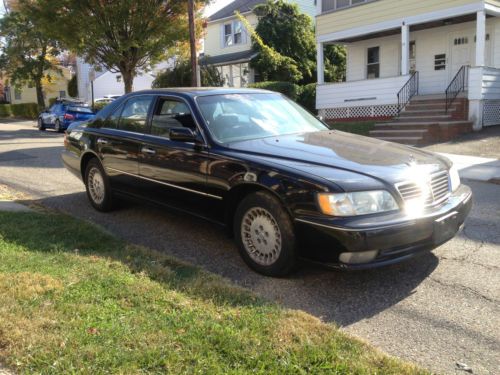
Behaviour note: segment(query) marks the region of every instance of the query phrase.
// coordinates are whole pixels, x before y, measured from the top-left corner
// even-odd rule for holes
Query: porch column
[[[476,33],[476,59],[475,66],[485,66],[485,54],[486,32],[486,17],[485,12],[486,11],[482,10],[477,12]]]
[[[323,84],[324,82],[324,44],[322,43],[317,43],[317,83],[319,84]]]
[[[410,34],[409,25],[403,24],[401,28],[401,49],[402,53],[401,58],[401,75],[408,75],[410,71]]]

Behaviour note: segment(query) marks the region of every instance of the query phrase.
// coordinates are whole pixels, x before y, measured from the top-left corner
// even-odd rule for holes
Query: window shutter
[[[225,26],[223,22],[220,26],[220,47],[223,48],[225,47]]]

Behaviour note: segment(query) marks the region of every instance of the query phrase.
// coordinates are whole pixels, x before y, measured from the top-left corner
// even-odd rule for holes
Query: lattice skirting
[[[483,126],[496,125],[500,124],[500,100],[485,100],[483,106]]]
[[[319,115],[328,120],[339,119],[371,118],[392,117],[396,116],[398,112],[398,104],[392,105],[363,106],[355,107],[329,108],[319,110]]]

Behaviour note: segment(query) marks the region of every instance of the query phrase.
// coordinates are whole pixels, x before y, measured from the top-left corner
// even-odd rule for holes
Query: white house
[[[258,72],[256,72],[249,66],[249,62],[256,55],[252,50],[251,39],[246,29],[235,15],[235,12],[240,12],[254,28],[258,23],[258,18],[253,12],[254,7],[264,3],[268,0],[236,0],[209,17],[207,24],[206,33],[204,41],[204,56],[201,60],[202,63],[216,66],[224,79],[226,86],[235,87],[244,87],[251,83],[258,81]],[[298,5],[300,10],[314,18],[316,10],[316,0],[288,0]]]
[[[418,118],[418,112],[425,112],[428,122],[440,125],[460,118],[452,118],[457,103],[465,103],[466,108],[461,111],[473,124],[475,130],[483,126],[500,123],[500,18],[500,0],[317,0],[318,81],[317,96],[317,107],[321,115],[329,119],[343,119],[396,116],[401,113],[403,119],[407,117],[405,124],[426,119]],[[324,83],[323,47],[329,44],[341,44],[347,47],[347,62],[346,83]]]
[[[91,102],[92,98],[91,83],[90,81],[93,70],[95,75],[93,84],[94,94],[94,99],[101,98],[107,95],[121,95],[125,94],[123,81],[119,73],[113,73],[105,70],[99,71],[95,70],[90,64],[85,63],[83,59],[78,58],[76,67],[78,86],[79,98],[89,103]],[[145,73],[141,73],[134,79],[133,90],[135,91],[151,89],[154,78],[153,74]]]

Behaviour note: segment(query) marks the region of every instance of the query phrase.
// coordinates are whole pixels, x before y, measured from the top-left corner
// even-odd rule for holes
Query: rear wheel
[[[38,130],[42,131],[46,131],[44,130],[46,129],[42,119],[43,118],[39,118],[38,121],[37,126]]]
[[[88,198],[93,207],[99,211],[106,212],[113,210],[112,191],[108,179],[100,162],[95,158],[89,161],[86,168],[85,177],[85,184]]]
[[[59,120],[56,120],[55,123],[54,127],[55,131],[59,133],[62,132],[61,125]]]
[[[294,270],[297,264],[297,245],[292,220],[277,198],[266,192],[258,192],[245,197],[238,207],[234,219],[234,234],[242,257],[250,267],[261,274],[278,277],[287,275]]]

